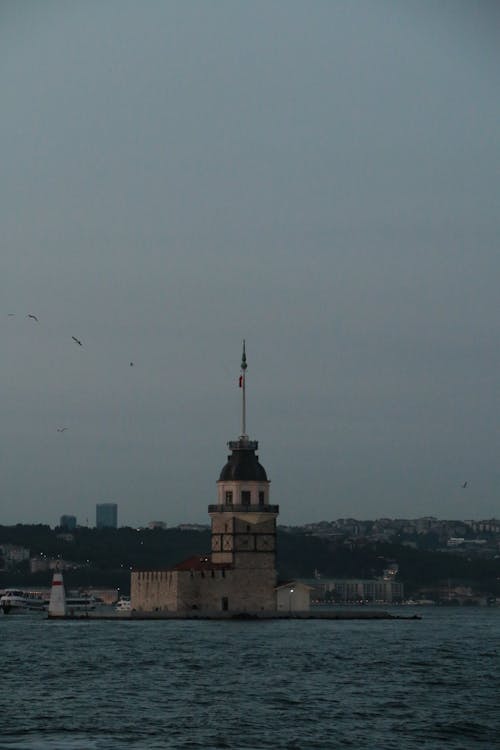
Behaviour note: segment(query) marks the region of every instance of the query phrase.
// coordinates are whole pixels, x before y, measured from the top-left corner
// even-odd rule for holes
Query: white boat
[[[68,615],[71,615],[75,613],[80,613],[95,610],[98,603],[101,603],[94,596],[86,594],[80,594],[73,597],[70,593],[66,598],[66,610]]]
[[[0,599],[0,607],[4,614],[13,614],[33,612],[44,612],[47,608],[47,601],[37,593],[33,592],[25,591],[18,589],[6,589]]]
[[[121,612],[127,612],[131,611],[131,601],[129,597],[122,596],[120,598],[115,606],[115,610]]]

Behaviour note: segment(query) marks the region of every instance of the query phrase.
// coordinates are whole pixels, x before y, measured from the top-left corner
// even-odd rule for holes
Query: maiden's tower
[[[241,392],[241,433],[238,439],[228,442],[230,452],[217,480],[217,503],[208,505],[208,512],[211,519],[211,552],[201,556],[194,556],[167,570],[133,571],[131,575],[131,604],[136,613],[151,612],[183,615],[248,614],[271,613],[276,611],[276,521],[280,507],[270,504],[270,482],[257,454],[258,442],[249,438],[246,431],[246,379],[247,363],[244,342],[239,381]]]

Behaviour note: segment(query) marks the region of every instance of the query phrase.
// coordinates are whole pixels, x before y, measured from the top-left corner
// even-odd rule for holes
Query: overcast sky
[[[62,513],[94,526],[96,502],[118,502],[120,525],[142,525],[150,521],[208,523],[207,505],[216,499],[216,481],[227,456],[226,442],[241,434],[239,370],[242,338],[247,340],[248,429],[271,480],[271,501],[281,505],[280,524],[297,524],[341,517],[404,517],[487,518],[500,515],[500,452],[499,51],[500,5],[472,0],[260,1],[2,0],[0,7],[0,334],[2,357],[0,380],[0,523],[58,523]]]

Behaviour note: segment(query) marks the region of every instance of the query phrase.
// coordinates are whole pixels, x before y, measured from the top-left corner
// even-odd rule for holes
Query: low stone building
[[[281,583],[277,587],[277,608],[279,612],[287,612],[291,613],[298,612],[303,612],[310,609],[310,596],[312,587],[299,581],[294,580]]]

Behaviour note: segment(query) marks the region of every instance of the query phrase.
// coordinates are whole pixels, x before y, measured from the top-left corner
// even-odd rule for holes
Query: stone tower
[[[211,522],[211,554],[201,556],[195,555],[167,570],[145,571],[133,571],[131,575],[131,593],[132,609],[138,612],[173,613],[188,615],[209,616],[222,612],[232,615],[272,613],[277,611],[276,568],[276,523],[279,507],[269,503],[269,481],[256,453],[259,444],[246,435],[246,355],[244,342],[239,383],[242,394],[242,432],[237,440],[229,442],[230,453],[217,481],[217,503],[208,506]]]
[[[280,506],[270,504],[270,481],[256,454],[258,442],[250,439],[246,433],[246,373],[247,365],[244,341],[239,383],[242,393],[242,432],[238,439],[227,443],[231,453],[221,471],[217,485],[217,504],[209,506],[208,511],[211,518],[211,559],[213,563],[229,565],[234,569],[240,586],[247,591],[248,597],[259,603],[258,609],[271,610],[275,608],[276,565],[276,521]]]

